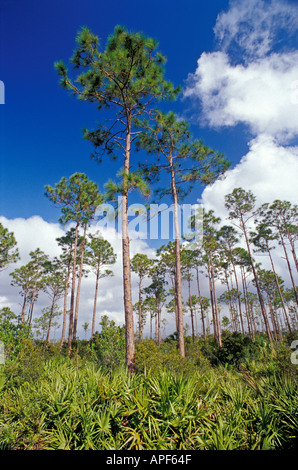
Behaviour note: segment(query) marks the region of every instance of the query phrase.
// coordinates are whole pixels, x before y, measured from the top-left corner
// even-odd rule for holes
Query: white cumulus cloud
[[[298,50],[287,54],[273,54],[262,59],[257,60],[246,65],[240,64],[233,66],[229,61],[229,57],[225,52],[203,53],[199,59],[196,72],[190,77],[189,84],[185,91],[185,96],[200,99],[203,117],[209,126],[218,128],[224,126],[234,126],[240,123],[246,124],[254,135],[265,133],[273,136],[281,141],[285,141],[296,136],[298,131],[298,105],[297,100]]]
[[[287,200],[295,204],[298,203],[297,183],[298,167],[298,147],[285,147],[281,146],[273,140],[271,136],[265,135],[260,135],[249,143],[250,150],[233,169],[228,171],[223,180],[219,180],[205,189],[202,195],[202,202],[205,208],[214,210],[220,217],[224,218],[228,215],[224,205],[224,196],[232,192],[234,188],[241,187],[246,190],[250,190],[256,195],[256,207],[266,202],[272,203],[276,199]]]
[[[246,124],[253,135],[268,134],[282,142],[286,142],[298,135],[298,47],[289,47],[289,37],[298,31],[298,6],[279,1],[266,2],[262,0],[253,0],[249,2],[242,0],[235,0],[230,3],[229,10],[218,15],[214,30],[221,46],[217,51],[204,53],[199,57],[195,72],[189,75],[184,93],[185,97],[199,100],[201,116],[210,127],[234,126],[240,123]],[[238,44],[239,48],[236,62],[231,46],[233,41]],[[278,34],[281,28],[285,31],[282,39]],[[273,49],[278,44],[284,46]],[[245,56],[249,51],[249,59]]]

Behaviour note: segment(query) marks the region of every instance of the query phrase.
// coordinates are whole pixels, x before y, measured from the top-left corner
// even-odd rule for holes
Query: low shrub
[[[136,368],[138,372],[142,372],[150,370],[153,373],[159,373],[165,369],[171,372],[179,372],[183,374],[192,374],[204,367],[207,367],[209,363],[202,353],[198,343],[186,343],[186,357],[181,357],[178,350],[178,346],[175,340],[164,342],[159,347],[154,341],[149,339],[147,339],[136,342]]]
[[[100,365],[106,368],[113,368],[121,366],[124,367],[125,361],[125,329],[122,327],[118,327],[115,322],[111,320],[106,316],[102,316],[100,324],[102,328],[100,333],[96,332],[92,341],[91,342],[91,348],[95,355],[95,358]]]
[[[14,387],[18,387],[22,385],[26,382],[30,383],[35,381],[40,378],[43,373],[45,361],[44,347],[36,346],[32,340],[22,340],[20,343],[20,349],[16,357],[6,359],[3,369],[6,379],[6,386],[10,388]]]
[[[201,348],[202,352],[212,365],[226,364],[238,367],[242,363],[250,362],[252,360],[259,360],[262,352],[262,345],[267,344],[267,340],[261,336],[256,336],[254,342],[250,337],[238,332],[231,333],[225,330],[222,335],[222,345],[220,348],[213,337],[207,339],[207,341],[201,341]]]

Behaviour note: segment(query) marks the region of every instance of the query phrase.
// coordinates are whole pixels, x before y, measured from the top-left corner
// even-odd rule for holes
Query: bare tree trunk
[[[267,297],[269,309],[270,314],[271,318],[272,328],[273,326],[273,332],[275,340],[276,342],[277,340],[277,332],[275,320],[273,311],[272,306],[272,305],[268,291],[266,290]]]
[[[87,224],[85,224],[84,229],[84,231],[82,245],[81,250],[82,248],[80,263],[80,267],[78,281],[76,299],[75,311],[74,322],[73,337],[76,338],[77,332],[78,313],[79,309],[79,303],[81,284],[82,276],[84,259],[85,251],[85,244],[86,238]]]
[[[196,267],[197,285],[200,302],[201,316],[202,322],[203,336],[205,341],[206,339],[206,334],[204,318],[204,314],[202,301],[200,289],[199,276],[198,271],[198,267]]]
[[[241,296],[239,288],[237,274],[232,252],[231,247],[229,247],[231,256],[231,260],[233,268],[233,271],[236,285],[238,304],[239,312],[241,328],[243,335],[245,335],[245,332],[243,320],[241,302]]]
[[[160,305],[158,305],[157,314],[157,345],[160,346],[161,344],[161,310]]]
[[[125,321],[126,343],[126,363],[130,374],[135,374],[135,349],[134,330],[133,307],[132,301],[131,280],[130,251],[130,245],[128,223],[128,181],[130,160],[131,142],[131,137],[130,124],[128,121],[126,136],[126,145],[124,167],[122,203],[122,246],[123,268],[123,285],[124,299]]]
[[[33,293],[30,305],[29,316],[28,320],[28,324],[31,325],[33,314],[34,305],[36,296],[37,286],[37,280],[33,289]]]
[[[234,332],[235,329],[234,322],[234,318],[232,304],[231,294],[229,282],[228,276],[227,269],[224,269],[225,279],[226,284],[227,288],[229,303],[229,309],[231,320],[232,328]]]
[[[214,289],[214,285],[210,259],[211,261],[211,256],[209,255],[208,254],[209,260],[207,263],[207,268],[209,284],[210,296],[212,315],[214,334],[215,340],[220,347],[221,343],[221,337],[219,329],[218,315],[217,308],[216,295]]]
[[[216,341],[218,342],[217,327],[217,325],[215,319],[215,315],[214,300],[212,284],[211,279],[210,266],[208,261],[207,264],[207,272],[209,285],[210,297],[211,308],[213,324],[214,332],[214,336]]]
[[[233,314],[232,313],[233,327],[233,332],[237,332],[238,331],[237,324],[237,307],[235,307],[234,303],[234,298],[232,295],[231,300],[231,307]],[[234,289],[232,277],[231,278],[230,280],[231,284],[231,292],[233,292],[233,288]]]
[[[174,302],[175,320],[176,330],[178,333],[178,314],[176,297],[175,286],[175,276],[170,276],[172,284],[172,286],[174,294]]]
[[[70,274],[71,270],[70,269],[70,264],[68,267],[67,277],[65,283],[64,297],[63,310],[63,316],[62,335],[61,337],[60,350],[63,346],[64,341],[65,337],[66,325],[67,303],[68,290],[69,286]]]
[[[249,314],[247,301],[245,288],[244,277],[245,277],[244,270],[243,266],[240,266],[241,276],[243,292],[244,301],[246,318],[247,318],[247,322],[248,328],[249,336],[252,336],[252,334]],[[244,332],[243,334],[245,334]]]
[[[267,250],[271,264],[272,270],[274,274],[276,284],[281,301],[282,305],[283,312],[286,319],[289,331],[290,332],[291,332],[291,328],[284,300],[281,290],[278,280],[273,261],[269,247],[267,241],[266,244]]]
[[[188,279],[188,284],[189,298],[189,302],[191,317],[192,336],[192,340],[194,344],[195,341],[194,322],[194,317],[192,301],[191,292],[190,279]]]
[[[94,299],[93,313],[92,320],[91,339],[94,339],[95,329],[96,312],[97,302],[98,286],[99,280],[100,268],[100,264],[98,263],[96,274],[95,292]]]
[[[68,354],[70,357],[71,353],[71,349],[73,337],[73,325],[74,307],[75,295],[76,273],[76,267],[77,247],[78,235],[79,223],[77,223],[75,230],[74,250],[73,255],[72,279],[71,292],[70,306],[69,319],[69,323],[68,344]]]
[[[138,309],[139,325],[139,339],[143,338],[142,337],[142,315],[141,298],[141,278],[140,276],[139,283],[139,296]]]
[[[178,198],[176,188],[175,180],[175,176],[172,159],[171,159],[170,163],[171,173],[171,182],[172,192],[174,204],[174,216],[175,238],[175,294],[176,294],[175,298],[177,307],[178,325],[178,341],[180,356],[185,357],[184,329],[183,320],[182,288],[181,275],[180,243],[180,231],[179,227],[178,206]]]
[[[25,291],[24,295],[24,299],[22,308],[21,317],[21,323],[25,322],[24,321],[25,312],[25,308],[27,300],[27,291]]]
[[[54,308],[56,297],[54,294],[52,301],[51,309],[50,311],[49,322],[47,334],[46,341],[48,344],[49,340],[51,327],[53,314]]]
[[[31,325],[32,321],[33,314],[34,302],[35,300],[32,299],[30,303],[30,307],[28,317],[28,325]],[[35,299],[35,296],[33,293],[34,297]]]
[[[216,320],[217,330],[218,345],[221,347],[222,346],[221,333],[220,323],[219,316],[217,300],[216,292],[215,283],[214,269],[212,261],[212,256],[210,256],[211,275],[211,279],[213,288],[213,292],[214,298],[213,297],[214,302],[215,320]]]
[[[277,312],[275,318],[275,319],[277,327],[277,328],[281,342],[283,339],[283,335],[281,326],[280,321],[280,319],[278,317]]]

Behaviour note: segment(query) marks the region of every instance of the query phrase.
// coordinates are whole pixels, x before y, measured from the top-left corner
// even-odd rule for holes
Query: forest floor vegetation
[[[211,337],[204,340],[200,338],[194,343],[186,337],[186,358],[181,358],[178,351],[177,340],[173,337],[168,338],[159,346],[149,339],[136,341],[136,374],[130,376],[125,366],[125,348],[121,329],[106,325],[105,334],[96,334],[92,341],[82,340],[74,343],[72,357],[68,358],[67,349],[60,351],[59,344],[49,344],[31,339],[22,339],[17,355],[11,355],[0,369],[0,449],[5,450],[25,449],[32,450],[60,449],[81,450],[265,450],[283,449],[288,450],[297,448],[298,436],[298,418],[297,365],[291,363],[291,350],[287,342],[270,345],[265,336],[259,335],[254,342],[240,334],[224,333],[222,348],[218,348]]]

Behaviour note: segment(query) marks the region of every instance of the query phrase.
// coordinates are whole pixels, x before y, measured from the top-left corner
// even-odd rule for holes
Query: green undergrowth
[[[283,346],[272,348],[263,343],[258,346],[258,353],[251,351],[243,362],[230,360],[225,362],[218,360],[216,365],[211,363],[216,350],[211,354],[212,344],[208,345],[209,350],[205,352],[200,341],[194,344],[187,340],[185,359],[179,356],[175,341],[164,342],[159,348],[150,339],[136,343],[136,375],[130,376],[121,362],[112,367],[100,363],[95,349],[84,344],[78,347],[71,358],[64,356],[53,346],[36,345],[29,341],[23,347],[17,358],[13,358],[1,367],[0,384],[0,448],[4,449],[141,450],[233,450],[295,449],[297,445],[298,413],[297,367],[288,360],[290,350]]]

